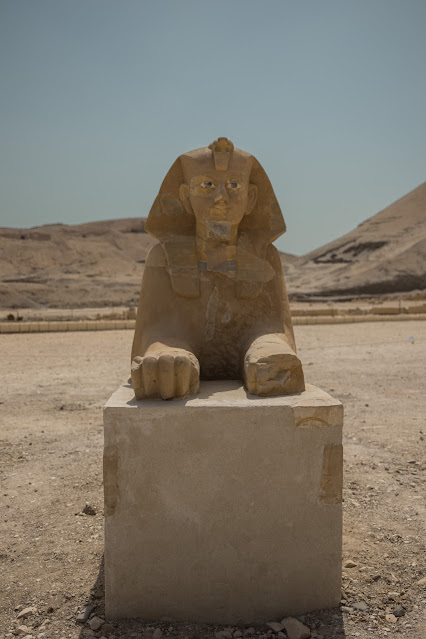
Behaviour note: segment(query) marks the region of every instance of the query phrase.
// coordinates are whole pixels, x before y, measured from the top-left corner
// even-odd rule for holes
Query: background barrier
[[[81,331],[116,330],[135,329],[135,320],[115,320],[65,321],[42,321],[38,322],[12,321],[0,322],[0,334],[9,333],[60,332]],[[293,325],[299,325],[328,324],[337,324],[369,322],[426,320],[426,314],[400,314],[398,315],[363,315],[307,316],[303,317],[299,316],[293,317]]]

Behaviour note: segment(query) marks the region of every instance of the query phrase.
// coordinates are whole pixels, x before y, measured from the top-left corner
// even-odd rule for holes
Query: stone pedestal
[[[340,600],[341,559],[342,405],[318,388],[308,385],[305,392],[293,396],[264,398],[248,395],[239,382],[204,382],[198,395],[183,401],[135,401],[132,387],[125,385],[112,395],[104,410],[105,559],[106,617],[140,617],[153,621],[165,616],[180,620],[225,624],[252,623],[272,620],[321,608],[337,606]]]

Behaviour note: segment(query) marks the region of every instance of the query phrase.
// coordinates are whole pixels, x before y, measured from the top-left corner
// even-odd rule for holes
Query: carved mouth
[[[226,216],[227,208],[226,204],[216,204],[210,211],[211,214],[213,218],[216,217],[222,219]]]

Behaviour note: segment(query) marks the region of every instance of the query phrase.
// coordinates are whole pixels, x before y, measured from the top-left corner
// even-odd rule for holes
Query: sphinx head
[[[161,242],[169,254],[169,264],[175,263],[170,254],[176,249],[176,259],[181,269],[181,250],[177,248],[184,240],[202,236],[206,239],[214,238],[220,241],[229,241],[231,235],[238,233],[239,243],[255,254],[263,256],[269,244],[285,231],[285,225],[281,211],[266,173],[253,155],[236,148],[227,138],[220,138],[209,146],[190,151],[179,156],[167,173],[152,207],[144,228]]]
[[[219,138],[209,147],[191,152],[182,156],[182,164],[185,182],[180,186],[179,197],[187,213],[194,215],[196,221],[197,233],[202,235],[207,239],[227,241],[235,234],[241,221],[245,215],[249,215],[255,207],[258,191],[256,185],[250,183],[250,174],[252,166],[252,159],[250,155],[235,149],[231,141],[225,138]]]

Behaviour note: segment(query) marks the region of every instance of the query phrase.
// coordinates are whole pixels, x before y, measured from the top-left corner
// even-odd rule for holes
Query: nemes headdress
[[[174,163],[168,172],[150,211],[145,227],[148,232],[160,241],[164,249],[173,287],[176,293],[188,297],[199,297],[199,267],[195,245],[196,222],[194,215],[187,211],[180,200],[179,191],[182,184],[188,183],[190,175],[194,175],[194,168],[202,175],[213,169],[217,171],[228,171],[237,170],[247,176],[249,183],[257,187],[258,195],[253,211],[242,219],[238,229],[237,256],[234,275],[237,288],[237,296],[243,298],[256,296],[260,291],[264,283],[273,277],[273,270],[265,258],[268,247],[277,238],[285,232],[286,228],[282,213],[269,180],[263,168],[254,156],[234,147],[233,143],[226,138],[218,138],[208,147],[204,147],[181,155]]]

